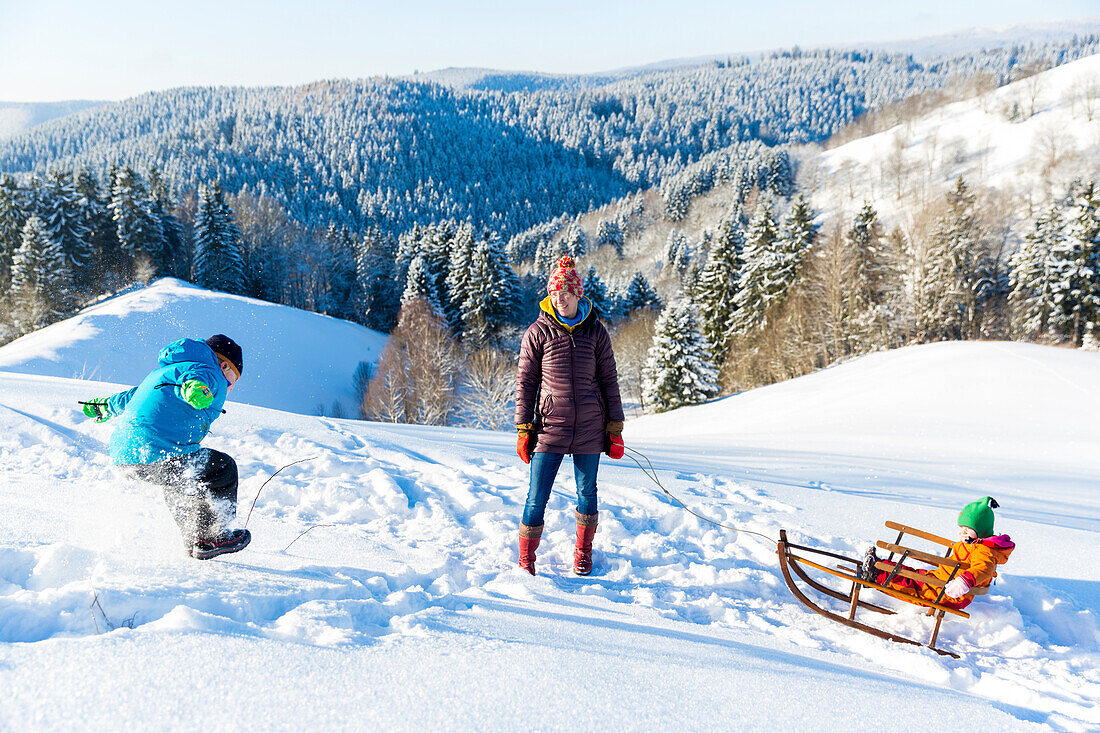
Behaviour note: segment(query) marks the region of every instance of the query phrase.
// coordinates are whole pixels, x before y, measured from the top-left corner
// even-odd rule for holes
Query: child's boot
[[[870,546],[866,551],[862,562],[857,572],[857,577],[861,580],[868,582],[875,582],[879,572],[875,566],[878,561],[877,555],[874,546]]]

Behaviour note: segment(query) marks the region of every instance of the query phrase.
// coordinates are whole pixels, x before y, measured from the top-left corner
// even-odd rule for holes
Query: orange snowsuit
[[[996,566],[1006,562],[1014,549],[1014,544],[1008,535],[999,535],[970,542],[958,541],[951,546],[951,551],[948,557],[970,566],[955,575],[963,578],[971,588],[987,588],[997,575]],[[895,577],[888,587],[916,597],[935,602],[940,593],[939,587],[906,578]],[[969,595],[954,600],[945,595],[939,600],[940,604],[958,609],[967,607],[974,599]],[[948,569],[940,566],[932,570],[919,569],[915,571],[923,575],[930,575],[944,581],[948,580],[952,572]],[[879,583],[884,582],[889,573],[882,571],[877,578]]]

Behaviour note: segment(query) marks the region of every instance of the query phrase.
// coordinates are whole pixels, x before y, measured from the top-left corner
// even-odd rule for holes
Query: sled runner
[[[958,658],[957,654],[935,647],[943,618],[947,613],[969,619],[969,613],[942,604],[944,585],[968,567],[966,563],[904,546],[901,541],[906,534],[950,548],[954,544],[951,540],[888,520],[885,527],[899,532],[894,542],[877,541],[876,546],[891,553],[889,557],[876,563],[875,567],[890,574],[883,585],[856,577],[862,561],[819,549],[793,544],[788,541],[785,529],[781,531],[777,549],[784,580],[795,597],[814,612],[845,625],[890,641],[919,645],[924,643],[885,631],[855,619],[859,609],[890,615],[893,611],[860,599],[861,589],[870,588],[896,599],[928,609],[927,615],[935,619],[927,647],[940,654]],[[940,590],[935,601],[911,596],[887,586],[894,577],[909,578]],[[830,611],[814,602],[795,582],[794,576],[821,595],[849,603],[847,614]],[[948,581],[910,571],[901,566],[909,560],[946,568],[951,574]],[[808,567],[851,584],[847,590],[837,590],[810,576]],[[967,596],[986,594],[988,588],[972,588]],[[826,566],[829,559],[844,561],[844,565]],[[820,556],[817,561],[808,559],[805,554]]]

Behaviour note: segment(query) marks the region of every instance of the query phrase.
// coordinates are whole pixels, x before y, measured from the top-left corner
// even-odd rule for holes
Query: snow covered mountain
[[[232,392],[231,401],[307,414],[358,416],[358,401],[353,392],[353,378],[360,361],[376,362],[387,336],[350,322],[259,300],[206,290],[166,277],[150,285],[90,306],[71,318],[58,322],[0,347],[0,370],[99,381],[121,386],[135,386],[155,365],[160,348],[182,337],[203,338],[222,332],[237,340],[244,352],[245,375]]]
[[[1072,178],[1100,177],[1100,55],[1093,55],[1015,82],[970,99],[946,105],[884,131],[858,139],[822,153],[817,161],[811,161],[801,183],[812,192],[815,206],[830,211],[841,209],[853,210],[870,200],[886,218],[918,211],[961,174],[972,184],[1000,189],[1027,216],[1027,204],[1045,206],[1053,196],[1063,194]]]
[[[249,527],[256,537],[246,552],[202,564],[183,557],[177,532],[156,490],[115,476],[104,451],[112,426],[84,421],[74,402],[105,385],[39,374],[0,372],[0,685],[0,728],[187,727],[232,723],[253,728],[564,729],[908,730],[914,704],[932,721],[964,715],[964,729],[1085,731],[1100,728],[1100,565],[1095,558],[1100,522],[1095,486],[1100,464],[1100,434],[1091,418],[1100,408],[1100,355],[1038,346],[952,342],[873,355],[801,379],[628,424],[627,444],[653,459],[662,483],[699,512],[730,525],[856,554],[893,519],[949,534],[960,505],[989,492],[1001,501],[997,531],[1012,534],[1019,547],[991,592],[973,605],[970,622],[945,623],[940,643],[963,654],[959,661],[863,635],[810,613],[792,598],[779,575],[774,545],[751,535],[716,529],[679,510],[630,461],[603,462],[594,575],[581,579],[570,574],[574,480],[566,466],[551,499],[537,578],[513,570],[515,535],[528,481],[511,433],[385,425],[307,416],[239,404],[216,423],[207,444],[236,456],[241,470],[241,523],[256,496]],[[94,339],[69,323],[89,364],[107,364],[119,342]],[[910,607],[888,619],[891,631],[924,635],[927,619]],[[288,354],[304,333],[276,343]],[[60,339],[40,348],[68,352]],[[276,469],[304,457],[269,482]]]
[[[9,138],[39,124],[106,103],[101,101],[74,100],[70,101],[39,103],[26,103],[0,102],[0,140]]]

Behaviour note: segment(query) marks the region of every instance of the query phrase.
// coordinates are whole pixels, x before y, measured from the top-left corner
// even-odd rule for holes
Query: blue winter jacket
[[[111,396],[108,400],[109,411],[121,421],[110,438],[110,454],[115,465],[152,463],[171,456],[196,452],[214,420],[221,415],[229,384],[218,364],[216,355],[205,342],[193,339],[182,339],[165,347],[159,354],[160,367],[149,374],[137,387]],[[215,399],[207,409],[196,409],[182,399],[179,386],[190,380],[199,380],[209,387]]]

